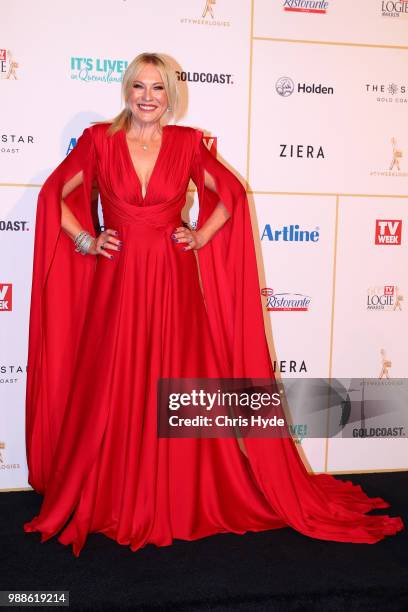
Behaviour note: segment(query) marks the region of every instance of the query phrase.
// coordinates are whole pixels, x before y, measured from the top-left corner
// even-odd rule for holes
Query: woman
[[[148,543],[170,545],[174,538],[191,540],[221,532],[241,533],[290,526],[309,536],[329,540],[372,543],[403,528],[401,518],[364,515],[368,510],[389,506],[381,498],[369,499],[360,488],[325,475],[308,475],[292,439],[174,439],[157,437],[156,385],[159,378],[249,377],[274,379],[264,328],[254,246],[245,188],[204,146],[200,130],[164,124],[177,105],[176,80],[164,57],[156,54],[141,54],[129,66],[123,78],[124,109],[112,123],[99,124],[85,130],[76,147],[47,180],[40,193],[37,214],[31,307],[27,395],[27,453],[30,485],[44,496],[40,514],[24,526],[25,530],[42,532],[42,542],[61,531],[58,541],[71,545],[77,557],[89,532],[101,532],[134,551]],[[180,216],[190,178],[197,185],[200,209],[196,231],[183,226]],[[90,196],[95,179],[100,192],[106,230],[95,237]]]

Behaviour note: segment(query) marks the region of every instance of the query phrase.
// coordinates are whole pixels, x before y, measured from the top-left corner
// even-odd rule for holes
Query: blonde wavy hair
[[[169,118],[177,117],[177,109],[179,102],[179,95],[175,70],[164,55],[157,53],[142,53],[135,57],[128,66],[124,74],[122,82],[122,97],[126,107],[115,117],[111,120],[112,124],[108,130],[108,134],[112,134],[123,128],[126,131],[130,128],[132,113],[128,104],[128,100],[132,89],[133,83],[139,73],[146,65],[151,64],[156,67],[161,76],[167,96],[169,111],[163,115],[160,121],[161,124],[167,123]]]

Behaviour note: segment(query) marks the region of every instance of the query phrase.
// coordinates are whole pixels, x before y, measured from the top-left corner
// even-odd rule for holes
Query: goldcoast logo
[[[18,62],[15,60],[10,50],[0,49],[0,78],[2,79],[17,80],[17,69],[19,66]]]
[[[99,58],[71,57],[70,59],[71,79],[89,82],[117,83],[122,81],[123,75],[128,65],[127,61],[123,60]]]
[[[329,5],[329,1],[317,0],[284,0],[283,7],[284,11],[289,12],[301,12],[319,14],[326,14]]]
[[[176,74],[179,81],[184,82],[203,83],[210,84],[214,84],[229,85],[233,84],[233,75],[225,73],[197,72],[183,71],[176,71]]]

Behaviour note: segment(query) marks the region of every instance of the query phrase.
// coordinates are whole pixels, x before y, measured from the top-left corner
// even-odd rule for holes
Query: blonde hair
[[[169,111],[163,115],[163,117],[176,116],[179,99],[176,74],[175,71],[167,60],[165,56],[158,53],[142,53],[135,57],[128,66],[124,74],[122,82],[122,97],[126,107],[112,120],[112,124],[108,130],[108,134],[112,134],[121,129],[126,131],[130,128],[132,113],[128,103],[134,80],[138,74],[146,65],[151,64],[156,67],[161,76],[167,96]]]

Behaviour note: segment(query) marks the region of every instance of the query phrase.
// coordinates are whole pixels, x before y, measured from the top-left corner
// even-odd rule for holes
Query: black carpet
[[[228,610],[246,611],[277,610],[377,610],[408,611],[408,472],[342,477],[360,484],[370,496],[382,496],[392,504],[392,509],[375,512],[402,516],[407,529],[374,545],[336,543],[316,540],[304,536],[289,528],[242,535],[222,534],[191,542],[176,540],[172,546],[159,548],[151,545],[132,553],[128,547],[120,545],[100,534],[91,534],[78,559],[73,556],[72,549],[64,546],[54,538],[42,544],[38,533],[25,534],[21,525],[38,513],[41,497],[33,492],[13,492],[0,494],[1,532],[1,581],[0,590],[70,590],[71,610],[181,610],[185,611],[206,610],[213,612]]]

